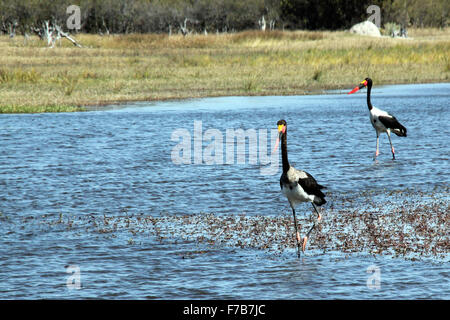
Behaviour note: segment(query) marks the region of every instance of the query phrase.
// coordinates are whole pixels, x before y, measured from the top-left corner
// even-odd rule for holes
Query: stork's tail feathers
[[[326,201],[324,197],[320,197],[316,196],[314,198],[314,204],[318,205],[319,206],[320,206],[326,203]]]
[[[407,135],[407,130],[404,126],[399,123],[398,122],[398,127],[393,129],[392,132],[396,134],[397,136],[401,136],[406,137]]]
[[[407,135],[407,130],[394,116],[388,115],[390,116],[379,116],[378,119],[387,129],[389,129],[398,136],[402,136],[406,137]]]
[[[315,194],[314,199],[314,204],[320,206],[326,203],[325,196],[322,191],[319,190],[321,189],[326,189],[326,187],[322,185],[318,184],[318,189],[319,189],[317,193]]]

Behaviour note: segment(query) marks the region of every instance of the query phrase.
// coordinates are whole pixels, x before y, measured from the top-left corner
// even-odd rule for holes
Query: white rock
[[[373,23],[369,21],[365,21],[354,25],[350,28],[350,32],[353,33],[361,35],[365,35],[377,37],[381,37],[381,34],[377,26]]]

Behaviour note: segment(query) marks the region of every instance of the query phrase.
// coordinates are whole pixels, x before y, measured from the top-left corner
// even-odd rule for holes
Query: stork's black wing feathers
[[[399,123],[397,119],[393,116],[390,117],[386,116],[379,116],[378,118],[383,125],[387,128],[391,129],[393,133],[394,133],[398,136],[407,136],[407,130],[404,126]]]
[[[315,200],[315,203],[319,205],[326,203],[325,196],[321,189],[325,188],[325,187],[317,183],[317,182],[313,176],[306,172],[304,173],[308,176],[305,178],[300,178],[299,177],[298,182],[305,192],[311,195],[315,195],[316,197],[320,198],[320,201],[316,202]]]

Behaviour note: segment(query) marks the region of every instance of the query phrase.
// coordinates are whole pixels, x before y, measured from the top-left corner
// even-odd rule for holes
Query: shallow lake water
[[[270,155],[274,142],[271,136],[279,118],[288,122],[288,151],[291,164],[312,174],[333,198],[354,197],[355,209],[365,204],[357,198],[363,192],[369,192],[381,202],[388,191],[431,192],[448,205],[450,114],[450,84],[376,86],[372,91],[372,104],[393,114],[408,130],[408,138],[392,136],[397,159],[393,162],[386,134],[380,136],[380,157],[374,162],[376,135],[369,121],[365,90],[350,96],[337,91],[321,95],[302,96],[228,97],[176,101],[135,103],[80,113],[0,115],[0,298],[51,299],[103,298],[108,299],[444,299],[450,298],[448,255],[443,258],[425,257],[417,259],[358,253],[308,251],[298,260],[294,249],[277,254],[265,250],[204,243],[175,235],[162,238],[149,231],[134,233],[120,227],[113,233],[92,232],[93,219],[119,217],[200,215],[204,214],[257,216],[290,215],[289,205],[280,192],[279,181],[281,161],[279,154]],[[248,136],[244,141],[230,138],[233,131],[239,135],[239,128]],[[310,207],[305,204],[297,208],[299,215],[310,214]]]

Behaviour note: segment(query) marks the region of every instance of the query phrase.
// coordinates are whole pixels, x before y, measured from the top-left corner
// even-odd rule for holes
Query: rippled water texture
[[[128,226],[140,217],[153,218],[210,215],[224,219],[238,215],[245,217],[291,217],[287,200],[280,194],[278,163],[274,174],[262,174],[262,169],[270,167],[259,158],[250,160],[251,148],[268,151],[274,145],[269,136],[280,118],[288,122],[288,149],[291,164],[312,174],[326,189],[329,199],[323,213],[340,205],[339,198],[351,199],[344,210],[366,210],[368,198],[382,206],[389,192],[416,194],[415,206],[439,200],[448,209],[450,84],[375,86],[372,94],[372,104],[393,114],[408,130],[408,138],[393,137],[397,160],[392,161],[387,135],[380,136],[380,157],[374,162],[376,135],[369,121],[364,91],[350,96],[337,92],[325,95],[278,97],[231,97],[151,103],[136,103],[107,110],[78,113],[12,115],[0,115],[0,298],[22,298],[223,299],[346,299],[450,298],[448,247],[445,255],[438,258],[428,255],[414,259],[365,251],[350,253],[334,250],[320,250],[313,246],[299,261],[292,246],[277,252],[254,246],[237,246],[225,241],[218,243],[198,241],[198,236],[190,238],[185,229],[193,229],[208,236],[201,225],[181,223],[165,234],[155,233],[154,225],[141,224],[136,232]],[[227,129],[255,130],[259,144],[244,147],[245,163],[237,163],[239,155],[233,155],[226,164],[227,148],[238,143],[226,140]],[[186,164],[174,164],[174,151],[182,141],[177,133],[189,134],[191,154]],[[204,164],[205,154],[216,156],[223,151],[223,163]],[[311,207],[305,203],[296,210],[303,219],[311,214]],[[211,152],[214,141],[204,135],[213,132],[223,147]],[[201,154],[194,139],[203,135]],[[400,195],[396,200],[400,206],[403,200]],[[336,232],[331,225],[326,232]],[[448,234],[438,235],[448,240]]]

